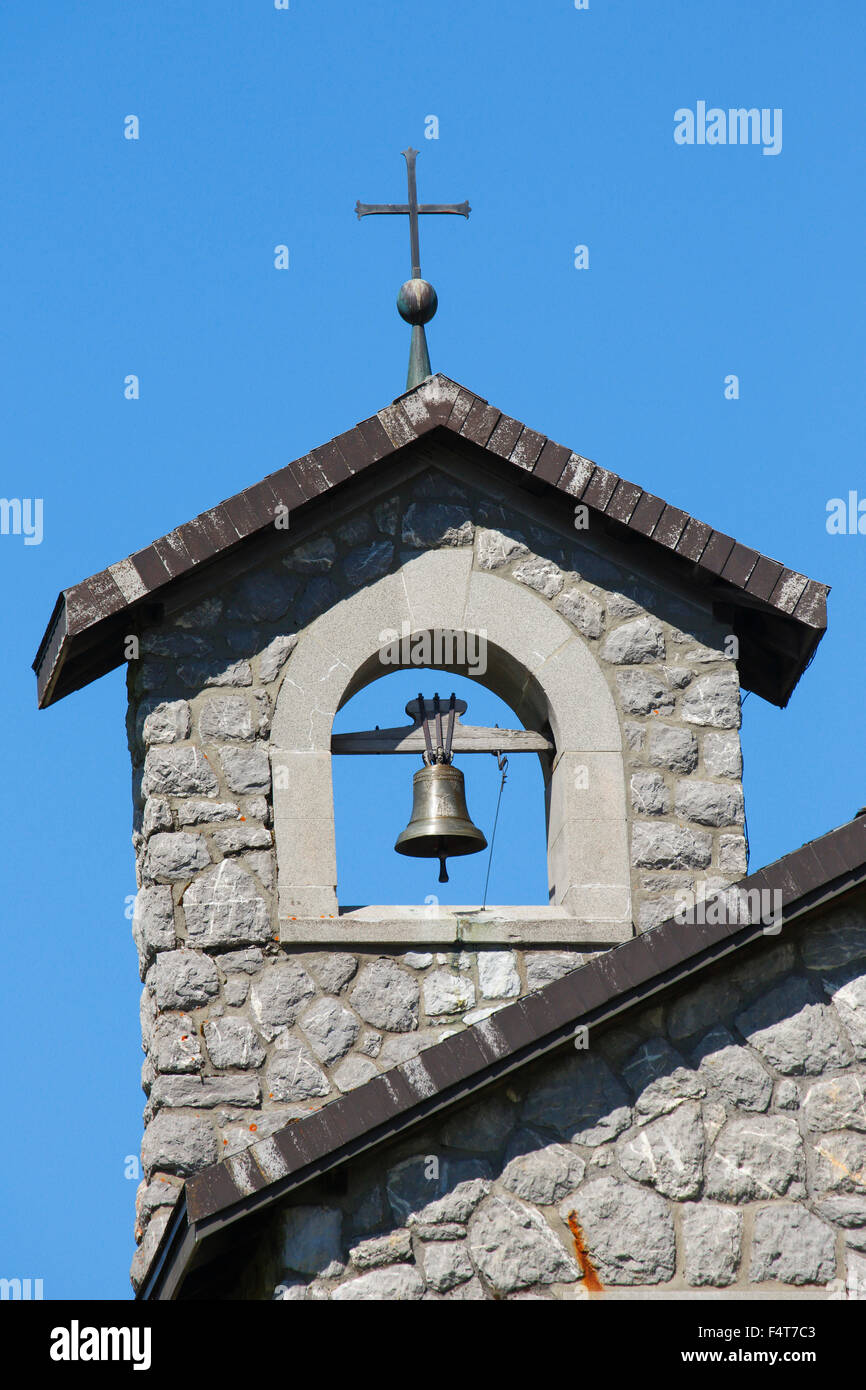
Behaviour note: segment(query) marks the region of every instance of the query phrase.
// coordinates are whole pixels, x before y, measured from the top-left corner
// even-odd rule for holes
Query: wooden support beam
[[[457,723],[452,744],[453,753],[554,753],[554,744],[536,731],[500,729],[480,726],[467,726]],[[424,754],[425,743],[422,729],[418,725],[398,728],[379,729],[332,735],[331,754]]]

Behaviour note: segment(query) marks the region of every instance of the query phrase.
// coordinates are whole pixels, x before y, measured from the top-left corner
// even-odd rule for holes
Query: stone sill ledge
[[[465,906],[431,907],[387,905],[343,908],[336,917],[287,917],[280,913],[280,942],[289,944],[355,946],[403,945],[408,951],[423,946],[567,946],[573,949],[604,947],[630,940],[635,933],[631,920],[589,921],[574,917],[564,908],[545,906],[490,906],[485,908]]]

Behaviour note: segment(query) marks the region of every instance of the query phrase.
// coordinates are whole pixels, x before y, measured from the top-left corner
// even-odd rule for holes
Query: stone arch
[[[531,590],[493,572],[474,569],[471,547],[426,551],[390,574],[335,604],[304,631],[291,658],[277,700],[271,736],[275,828],[281,919],[325,918],[338,915],[330,742],[333,720],[340,707],[360,689],[402,663],[382,664],[381,651],[391,646],[394,634],[449,631],[483,637],[487,664],[483,674],[465,663],[444,668],[480,681],[507,702],[526,727],[550,730],[556,751],[545,767],[548,832],[549,903],[580,922],[630,924],[630,886],[625,788],[620,725],[612,695],[592,651],[567,622]]]

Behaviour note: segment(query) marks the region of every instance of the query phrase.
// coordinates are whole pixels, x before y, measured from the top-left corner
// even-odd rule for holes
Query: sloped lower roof
[[[123,635],[130,631],[130,613],[150,622],[190,590],[192,577],[235,551],[273,533],[275,510],[282,505],[293,515],[358,474],[435,430],[448,433],[536,492],[551,488],[585,504],[612,530],[640,542],[645,561],[671,564],[703,590],[706,600],[732,609],[726,618],[741,641],[740,680],[744,687],[784,706],[824,632],[828,587],[789,569],[513,419],[452,380],[438,373],[351,429],[117,563],[60,593],[34,663],[40,708],[49,705],[123,663]]]
[[[434,1113],[461,1101],[506,1074],[533,1061],[573,1038],[577,1025],[597,1026],[675,985],[681,984],[763,936],[765,927],[728,922],[684,926],[671,919],[652,930],[597,956],[585,965],[448,1038],[248,1148],[189,1177],[138,1293],[143,1299],[173,1298],[191,1265],[220,1247],[219,1239],[206,1252],[201,1248],[239,1221],[361,1153],[413,1128]],[[866,814],[810,842],[734,885],[742,891],[763,890],[781,893],[782,929],[812,910],[866,883]]]

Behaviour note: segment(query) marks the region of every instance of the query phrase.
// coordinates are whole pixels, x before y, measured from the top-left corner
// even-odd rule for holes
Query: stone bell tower
[[[61,596],[36,662],[41,704],[50,703],[125,660],[134,635],[128,678],[138,894],[133,929],[142,983],[144,1132],[133,1281],[144,1296],[180,1284],[169,1269],[189,1230],[207,1236],[214,1210],[287,1183],[293,1143],[312,1174],[323,1170],[304,1126],[353,1124],[355,1151],[386,1131],[388,1105],[413,1105],[426,1114],[458,1081],[438,1076],[435,1058],[479,1049],[489,1067],[505,1056],[506,1022],[604,952],[655,935],[683,899],[706,899],[747,873],[739,725],[741,685],[784,706],[824,631],[826,590],[531,429],[443,375],[430,375],[422,329],[431,304],[421,281],[413,217],[413,290],[402,297],[414,330],[409,389],[385,409]],[[549,891],[544,903],[455,908],[343,903],[335,848],[331,759],[345,749],[332,731],[335,713],[354,693],[400,665],[412,665],[412,639],[445,635],[485,643],[484,682],[515,711],[511,747],[540,757],[545,777]],[[331,1216],[321,1216],[303,1239],[331,1250],[329,1258],[291,1267],[340,1281],[347,1270]],[[442,669],[473,676],[465,641],[448,647]],[[388,1228],[372,1209],[352,1219],[356,1235]],[[468,207],[417,207],[411,159],[410,212],[468,212]],[[418,726],[385,732],[395,746],[422,739]],[[396,209],[359,205],[359,215]],[[515,1049],[529,1044],[516,1023]]]

